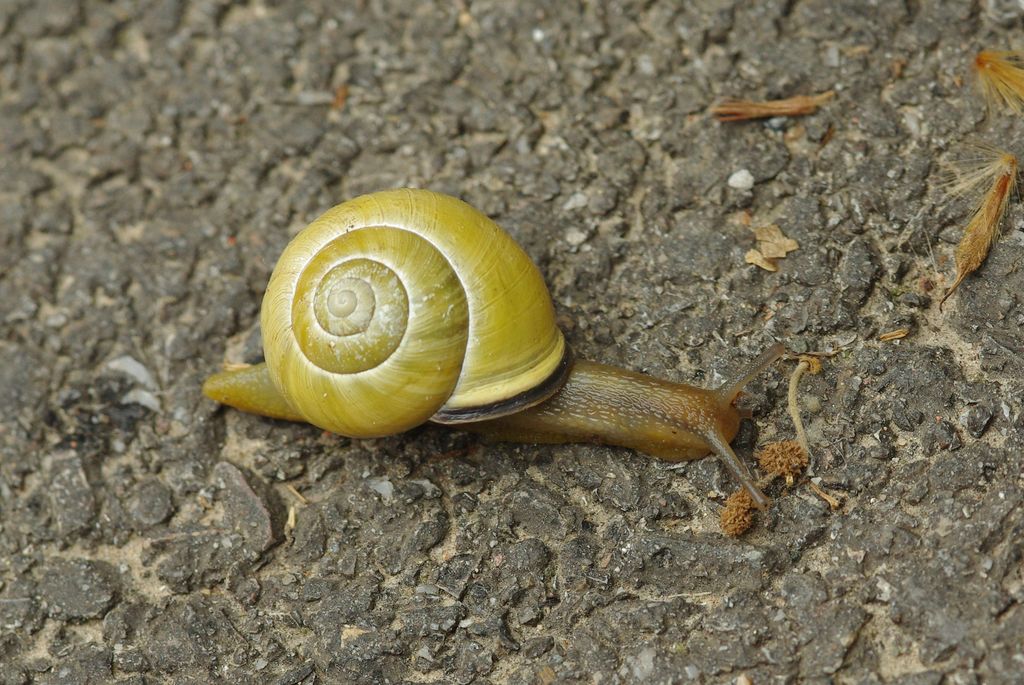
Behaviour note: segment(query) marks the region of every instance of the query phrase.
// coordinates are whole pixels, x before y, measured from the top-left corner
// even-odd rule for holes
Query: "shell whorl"
[[[312,424],[351,437],[377,437],[402,431],[431,419],[450,422],[496,416],[542,400],[559,386],[551,382],[565,367],[567,348],[554,322],[554,313],[543,279],[529,258],[494,222],[459,200],[427,191],[403,190],[370,194],[334,207],[302,231],[286,248],[270,279],[261,314],[266,361],[273,381],[289,404]]]

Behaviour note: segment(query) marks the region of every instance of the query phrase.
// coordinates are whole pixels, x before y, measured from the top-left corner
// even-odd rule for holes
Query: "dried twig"
[[[817,495],[822,499],[827,502],[832,510],[836,510],[841,506],[841,502],[838,499],[827,492],[822,488],[812,481],[808,481],[808,487]]]
[[[799,411],[798,396],[798,387],[799,381],[803,374],[809,371],[812,375],[821,372],[821,361],[815,357],[803,356],[790,378],[788,393],[788,410],[794,425],[798,442],[809,460],[810,456],[809,444]]]
[[[905,337],[910,333],[909,329],[904,327],[892,330],[878,335],[878,341],[894,341]]]
[[[763,101],[755,101],[740,99],[727,99],[711,108],[711,113],[720,121],[727,122],[748,120],[781,116],[799,116],[813,113],[823,104],[836,95],[832,90],[820,94],[807,96],[797,96],[779,100]]]

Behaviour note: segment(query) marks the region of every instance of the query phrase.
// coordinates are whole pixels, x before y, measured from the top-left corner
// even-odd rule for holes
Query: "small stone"
[[[307,562],[315,561],[323,557],[326,551],[327,539],[327,532],[323,518],[320,514],[319,507],[308,507],[299,510],[294,531],[294,536],[291,547],[291,553]]]
[[[909,307],[918,308],[926,306],[930,301],[930,299],[913,292],[908,292],[898,296],[897,301],[901,304]]]
[[[443,564],[439,570],[436,584],[439,588],[457,599],[461,598],[468,582],[477,565],[477,561],[474,556],[467,554],[462,554],[453,557]]]
[[[442,512],[438,512],[435,517],[419,524],[414,531],[409,541],[411,549],[421,552],[426,552],[438,544],[443,540],[449,529],[450,525],[446,514]]]
[[[832,68],[838,68],[841,63],[841,58],[838,46],[834,45],[830,45],[826,47],[824,61],[825,65]]]
[[[391,502],[394,498],[394,486],[389,479],[386,477],[370,478],[366,479],[366,484],[386,502]]]
[[[411,479],[406,482],[410,485],[418,486],[423,491],[423,497],[430,499],[435,499],[441,496],[441,490],[428,479]]]
[[[582,192],[576,192],[570,196],[563,206],[564,210],[569,211],[585,207],[588,203],[588,197]]]
[[[543,636],[529,639],[523,646],[523,653],[527,658],[534,659],[538,658],[549,651],[554,645],[554,640],[549,636]]]
[[[480,676],[490,673],[494,665],[494,657],[491,651],[476,641],[468,641],[458,647],[454,658],[455,674],[455,682],[469,684]]]
[[[517,577],[524,578],[537,578],[542,577],[545,570],[550,563],[551,553],[547,546],[540,540],[536,538],[529,538],[511,545],[506,555],[505,564],[510,571],[514,572]]]
[[[150,389],[158,389],[150,371],[142,364],[130,356],[125,355],[109,361],[106,365],[108,369],[124,374],[130,377],[138,384]]]
[[[444,635],[452,633],[466,616],[466,609],[461,603],[449,606],[433,606],[408,611],[403,618],[402,634],[409,639],[424,637],[430,635]]]
[[[971,406],[961,413],[959,418],[961,424],[972,437],[976,438],[980,438],[987,427],[993,416],[993,412],[991,408],[983,404],[977,404]]]
[[[254,476],[251,482],[242,471],[228,462],[219,462],[213,470],[223,489],[223,499],[225,511],[223,522],[225,527],[233,529],[244,538],[249,549],[262,553],[278,542],[282,538],[283,520],[283,507],[271,491],[260,484]]]
[[[80,683],[95,683],[112,682],[112,656],[110,648],[94,643],[87,643],[67,647],[61,650],[58,665],[51,670],[49,678],[41,678],[39,682],[45,682],[52,685],[70,685]]]
[[[141,484],[131,496],[127,505],[127,510],[136,528],[142,530],[163,523],[173,514],[173,506],[170,490],[158,481],[150,481]]]
[[[313,672],[315,668],[314,663],[307,663],[292,669],[279,677],[273,681],[275,685],[297,685],[305,681]]]
[[[124,395],[121,399],[121,404],[138,404],[158,414],[161,410],[161,405],[159,399],[151,392],[139,388],[135,388]]]
[[[950,421],[944,420],[940,420],[934,426],[925,440],[925,447],[929,442],[940,449],[955,451],[962,447],[963,443],[958,432],[955,427]]]
[[[732,188],[739,190],[749,190],[753,188],[754,184],[754,178],[752,174],[749,170],[744,168],[737,171],[730,175],[727,181],[727,185]]]
[[[331,105],[335,98],[335,94],[327,91],[303,91],[296,94],[295,99],[297,105],[302,106],[316,106]]]
[[[113,663],[118,669],[127,673],[140,673],[144,671],[148,668],[145,658],[138,647],[131,646],[120,650],[115,650],[113,656]]]
[[[0,630],[15,631],[27,629],[31,630],[33,623],[43,620],[39,613],[39,607],[35,585],[25,578],[21,578],[4,585],[0,594]]]
[[[101,617],[112,605],[116,594],[115,575],[112,568],[108,564],[89,560],[61,560],[52,564],[47,570],[40,585],[40,594],[49,607],[50,614],[55,617],[81,620]]]
[[[627,657],[619,670],[619,674],[629,681],[634,682],[645,682],[649,681],[654,673],[656,650],[651,647],[646,647],[637,654]]]
[[[258,600],[262,589],[258,581],[253,578],[246,577],[238,580],[231,588],[232,593],[236,599],[244,605],[251,606]]]
[[[565,237],[566,241],[570,246],[577,247],[583,244],[587,239],[587,234],[576,228],[570,228],[566,233]]]
[[[74,452],[60,452],[54,457],[50,485],[48,492],[51,502],[51,507],[60,536],[70,542],[69,537],[82,533],[90,527],[95,516],[96,504],[93,492],[84,472],[81,460]]]

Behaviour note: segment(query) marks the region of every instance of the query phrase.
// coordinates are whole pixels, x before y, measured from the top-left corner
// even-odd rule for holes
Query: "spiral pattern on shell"
[[[310,423],[351,437],[374,437],[397,433],[432,419],[448,423],[500,415],[542,400],[558,387],[550,382],[566,367],[567,350],[542,278],[526,254],[491,220],[459,200],[427,191],[405,189],[366,195],[333,208],[303,230],[286,248],[270,279],[261,314],[265,354],[272,381],[290,405]]]

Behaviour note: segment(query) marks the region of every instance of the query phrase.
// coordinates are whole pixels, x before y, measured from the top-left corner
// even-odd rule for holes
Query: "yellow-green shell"
[[[550,297],[539,271],[522,249],[492,220],[458,199],[424,190],[402,189],[365,195],[332,208],[304,229],[286,248],[274,270],[264,298],[261,315],[265,355],[272,382],[291,407],[307,421],[332,432],[355,437],[375,437],[400,432],[441,415],[454,415],[479,407],[497,406],[530,392],[558,373],[566,353],[564,338],[556,326]]]

